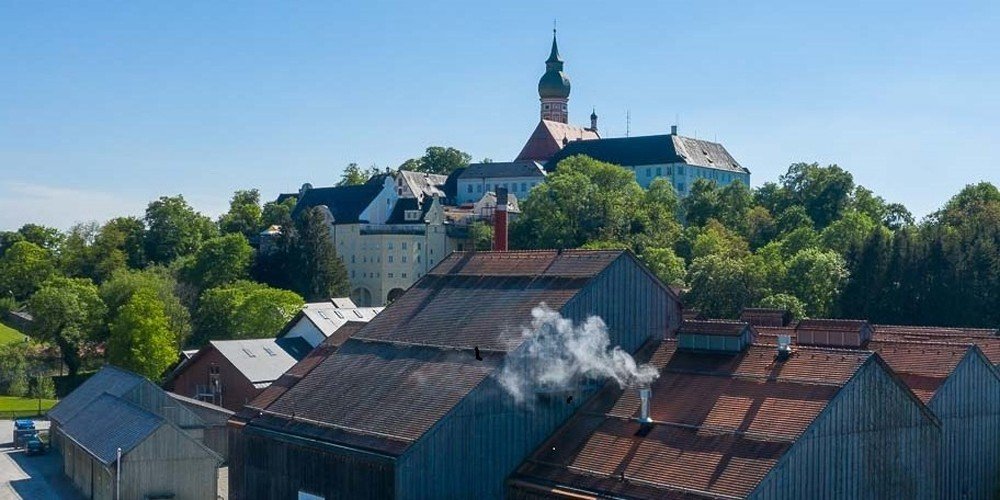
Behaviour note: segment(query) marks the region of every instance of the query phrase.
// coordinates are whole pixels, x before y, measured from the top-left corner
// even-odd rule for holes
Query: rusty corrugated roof
[[[654,424],[645,430],[634,420],[640,404],[635,390],[622,391],[609,384],[598,397],[534,453],[517,471],[513,479],[523,482],[572,487],[599,495],[620,495],[638,498],[677,498],[685,496],[746,496],[872,354],[819,348],[800,348],[785,361],[776,361],[774,346],[753,345],[738,356],[677,351],[675,341],[664,341],[649,360],[662,371],[652,386],[650,415]]]
[[[1000,365],[1000,337],[995,329],[958,328],[950,327],[925,327],[894,325],[874,325],[873,338],[877,340],[922,341],[934,341],[958,343],[969,343],[977,345],[994,365]]]

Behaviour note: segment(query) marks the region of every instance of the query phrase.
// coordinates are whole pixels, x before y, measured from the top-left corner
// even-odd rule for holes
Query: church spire
[[[538,89],[541,102],[541,118],[545,120],[568,123],[568,98],[571,88],[569,79],[563,71],[564,63],[560,56],[557,43],[556,32],[554,27],[550,54],[546,62],[546,70],[539,82]]]

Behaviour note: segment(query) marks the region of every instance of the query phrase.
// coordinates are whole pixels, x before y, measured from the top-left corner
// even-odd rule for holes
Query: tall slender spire
[[[560,57],[558,49],[556,33],[556,29],[553,27],[553,36],[550,54],[546,62],[547,66],[553,63],[563,63],[562,59]],[[562,69],[561,66],[557,69]]]
[[[563,71],[564,64],[559,53],[556,37],[557,33],[554,26],[552,44],[550,54],[546,62],[546,70],[539,82],[538,87],[539,96],[541,100],[541,119],[546,120],[568,123],[568,99],[571,87],[569,79]]]

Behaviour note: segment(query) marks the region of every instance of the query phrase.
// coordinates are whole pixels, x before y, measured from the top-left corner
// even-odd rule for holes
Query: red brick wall
[[[208,386],[209,382],[209,367],[214,364],[219,366],[220,380],[222,388],[222,395],[221,406],[233,411],[237,411],[260,393],[263,389],[257,389],[230,363],[216,349],[207,345],[174,379],[170,389],[175,393],[192,398],[196,396],[198,385]]]

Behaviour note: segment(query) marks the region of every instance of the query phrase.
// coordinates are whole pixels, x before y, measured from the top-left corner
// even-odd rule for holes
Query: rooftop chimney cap
[[[671,135],[675,135],[676,136],[678,132],[678,126],[676,125],[672,125],[671,128]]]
[[[643,386],[638,389],[640,400],[640,405],[638,421],[642,424],[651,424],[652,422],[650,415],[651,388],[647,386]]]
[[[787,359],[791,354],[791,336],[787,334],[779,334],[777,337],[777,357],[780,359]]]

